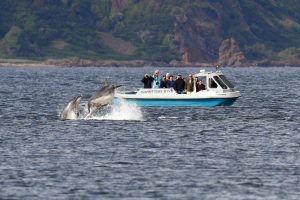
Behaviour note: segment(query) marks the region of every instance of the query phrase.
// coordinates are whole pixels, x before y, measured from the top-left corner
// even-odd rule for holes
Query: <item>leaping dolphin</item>
[[[110,86],[107,84],[105,84],[101,89],[95,92],[88,102],[88,115],[85,117],[87,117],[93,113],[95,111],[111,103],[114,97],[114,90],[122,85],[113,86],[115,85]]]
[[[82,96],[83,95],[78,95],[80,96],[76,96],[72,98],[72,99],[67,105],[61,113],[60,116],[60,120],[66,120],[77,119],[78,115],[78,114],[77,110],[81,100]]]

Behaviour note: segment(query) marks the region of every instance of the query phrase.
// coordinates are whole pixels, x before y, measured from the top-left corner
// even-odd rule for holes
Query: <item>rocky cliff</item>
[[[218,65],[225,66],[244,66],[248,63],[243,53],[238,46],[236,42],[233,38],[231,38],[224,40],[221,44],[221,45],[219,49],[219,56]]]
[[[190,5],[185,8],[180,7],[176,7],[172,9],[172,13],[175,17],[173,38],[174,37],[173,43],[177,48],[178,52],[182,55],[182,60],[184,63],[201,62],[213,62],[218,59],[218,54],[217,50],[222,41],[222,35],[217,33],[221,30],[221,25],[217,14],[198,7],[194,5]]]

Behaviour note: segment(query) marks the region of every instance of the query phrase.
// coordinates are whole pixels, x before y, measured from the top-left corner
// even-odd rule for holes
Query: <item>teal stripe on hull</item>
[[[186,99],[182,100],[178,99],[163,99],[165,100],[159,99],[124,99],[126,102],[135,104],[139,106],[164,106],[162,107],[169,106],[202,106],[206,107],[221,106],[229,106],[233,104],[237,98],[212,98],[208,99]],[[115,99],[114,102],[118,104],[119,99]]]

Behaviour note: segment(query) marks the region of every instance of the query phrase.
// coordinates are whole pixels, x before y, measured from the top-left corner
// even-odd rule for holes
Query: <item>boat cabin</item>
[[[198,79],[199,80],[197,81],[202,80],[202,82],[205,86],[207,91],[218,91],[216,90],[225,91],[234,91],[234,85],[227,79],[225,75],[223,75],[221,71],[211,72],[207,72],[204,70],[200,70],[200,73],[194,74],[193,77]]]

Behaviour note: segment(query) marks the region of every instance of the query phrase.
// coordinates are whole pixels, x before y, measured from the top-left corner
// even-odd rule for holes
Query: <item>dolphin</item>
[[[70,101],[61,113],[60,116],[60,120],[66,120],[77,119],[78,115],[78,114],[77,110],[79,105],[81,101],[82,95],[77,96],[73,97],[71,101]]]
[[[100,90],[96,91],[93,96],[89,99],[88,104],[88,114],[86,117],[90,115],[95,111],[111,103],[114,97],[114,90],[122,85],[113,86],[115,85],[110,86],[107,84],[105,84]]]

